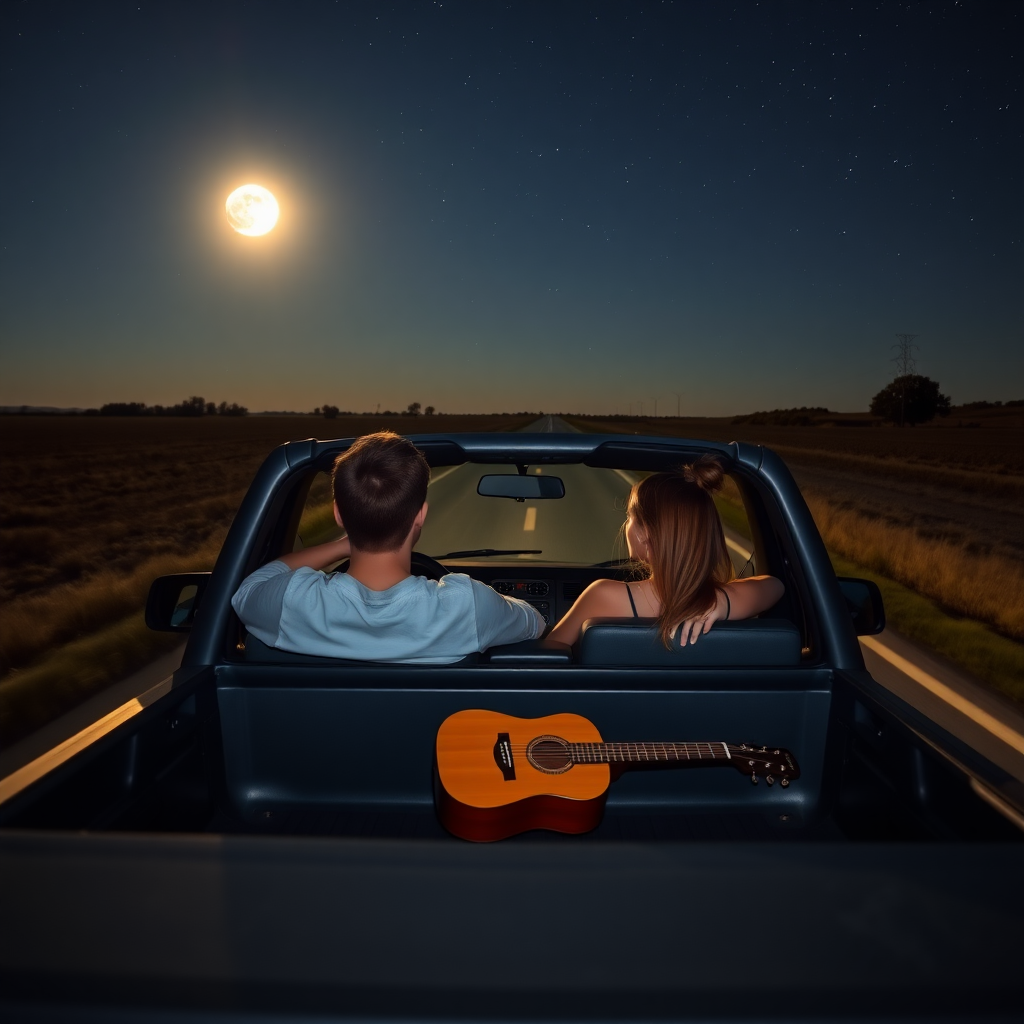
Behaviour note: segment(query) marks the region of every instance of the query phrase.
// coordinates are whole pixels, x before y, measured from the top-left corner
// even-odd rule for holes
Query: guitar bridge
[[[516,777],[509,733],[500,733],[493,749],[493,754],[496,765],[501,771],[505,781],[515,781]]]

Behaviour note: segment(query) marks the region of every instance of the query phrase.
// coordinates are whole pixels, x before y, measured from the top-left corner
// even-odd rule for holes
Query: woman
[[[711,495],[720,489],[725,473],[718,459],[705,456],[675,472],[654,474],[633,486],[628,503],[625,536],[630,557],[639,561],[647,570],[646,578],[627,584],[606,578],[591,583],[549,635],[550,639],[573,645],[578,640],[584,620],[599,617],[628,617],[655,618],[661,640],[670,648],[673,636],[681,627],[680,642],[692,644],[718,620],[746,619],[772,607],[785,591],[780,580],[766,575],[736,581],[725,543],[721,522]]]

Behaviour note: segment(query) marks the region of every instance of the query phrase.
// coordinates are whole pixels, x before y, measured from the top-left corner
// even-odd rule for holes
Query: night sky
[[[441,411],[635,411],[719,415],[806,404],[861,411],[893,375],[896,332],[917,333],[917,370],[937,380],[955,402],[1024,398],[1021,79],[1022,3],[478,3],[8,3],[2,28],[3,189],[8,201],[0,234],[0,405],[94,406],[114,400],[172,404],[194,394],[260,409],[309,409],[326,402],[357,411],[431,404]],[[251,181],[276,194],[282,219],[270,235],[253,239],[232,232],[223,209],[229,191]]]

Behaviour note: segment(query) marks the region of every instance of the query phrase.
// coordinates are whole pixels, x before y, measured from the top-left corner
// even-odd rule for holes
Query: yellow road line
[[[436,470],[432,470],[429,481],[428,486],[432,485],[459,469],[463,467],[459,465],[455,465]]]
[[[1024,736],[1013,729],[922,669],[889,648],[873,636],[861,636],[860,643],[886,660],[900,671],[918,683],[1020,753],[1024,753]]]
[[[535,531],[536,527],[537,511],[536,507],[531,506],[526,509],[523,530],[526,531]]]

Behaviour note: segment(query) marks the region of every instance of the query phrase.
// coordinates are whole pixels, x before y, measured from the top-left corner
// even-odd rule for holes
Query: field
[[[11,740],[109,682],[138,668],[162,649],[181,642],[180,635],[149,633],[140,620],[151,580],[161,574],[211,568],[232,519],[259,465],[273,447],[290,440],[350,436],[388,428],[404,433],[519,429],[534,416],[339,417],[332,421],[313,416],[172,418],[151,417],[0,416],[0,457],[5,482],[0,496],[0,740]]]
[[[1016,409],[972,411],[973,427],[955,425],[964,420],[955,414],[938,425],[903,429],[879,427],[787,427],[733,423],[731,419],[674,419],[648,420],[573,418],[573,422],[588,430],[669,435],[764,444],[783,456],[805,494],[827,499],[832,505],[891,525],[913,527],[919,535],[960,545],[972,553],[990,553],[1018,560],[1024,557],[1024,521],[1020,510],[1024,500],[1024,412]]]

